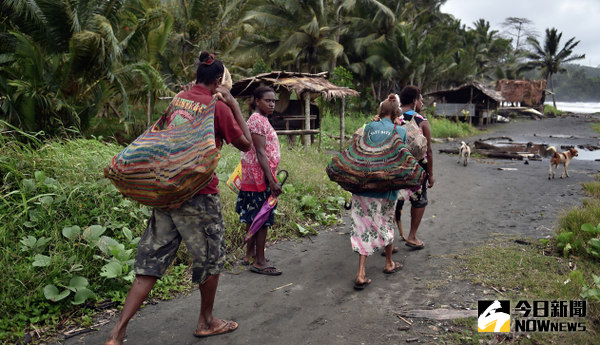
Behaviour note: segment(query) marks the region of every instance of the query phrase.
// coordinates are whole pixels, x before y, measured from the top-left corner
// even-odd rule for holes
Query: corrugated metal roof
[[[434,91],[423,95],[426,96],[437,96],[442,97],[447,94],[462,90],[463,89],[473,87],[479,90],[486,95],[491,98],[498,102],[506,101],[505,100],[500,92],[496,91],[490,87],[478,82],[469,82],[471,83],[466,83],[454,88],[444,90]]]

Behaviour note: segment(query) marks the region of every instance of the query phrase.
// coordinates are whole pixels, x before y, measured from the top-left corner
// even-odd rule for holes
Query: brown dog
[[[560,177],[562,179],[565,172],[567,177],[569,176],[567,169],[570,162],[573,158],[578,156],[578,151],[572,148],[565,152],[559,153],[556,150],[555,146],[551,146],[546,149],[548,151],[553,151],[553,155],[550,162],[549,179],[555,178],[555,174],[557,169],[560,164],[564,164],[564,169]],[[555,168],[553,173],[552,169],[553,164]]]

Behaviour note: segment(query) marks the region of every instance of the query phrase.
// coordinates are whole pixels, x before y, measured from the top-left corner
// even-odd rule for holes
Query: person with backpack
[[[351,241],[352,249],[359,254],[359,267],[354,286],[356,290],[361,290],[372,281],[366,277],[365,267],[366,258],[379,250],[383,248],[386,258],[383,273],[392,274],[398,272],[402,267],[401,263],[392,261],[392,256],[394,235],[393,218],[396,202],[398,198],[398,190],[385,192],[361,192],[353,193],[351,211]],[[406,140],[406,130],[400,126],[394,124],[395,119],[400,116],[399,105],[393,93],[380,107],[379,117],[380,121],[373,121],[366,125],[364,131],[374,143],[379,143],[389,139],[395,130],[405,144]]]
[[[198,283],[201,296],[200,314],[196,330],[193,335],[197,337],[204,337],[232,332],[239,326],[236,322],[217,319],[212,313],[219,280],[219,274],[225,263],[225,225],[223,219],[218,187],[219,180],[215,172],[210,183],[177,209],[154,208],[146,229],[139,242],[134,268],[135,278],[128,294],[121,314],[104,345],[122,345],[128,323],[138,310],[158,279],[162,277],[175,258],[182,240],[184,240],[192,261],[192,282]],[[223,63],[204,50],[200,55],[195,84],[190,90],[179,93],[170,104],[167,126],[176,126],[195,117],[220,93],[214,112],[214,130],[217,148],[221,147],[223,141],[231,144],[241,151],[249,151],[252,147],[252,138],[241,112],[238,102],[221,83],[225,69]]]
[[[402,115],[398,119],[403,123],[409,123],[413,118],[427,140],[427,148],[424,158],[420,159],[419,163],[426,171],[427,177],[421,186],[414,189],[402,190],[399,195],[399,199],[397,203],[394,217],[397,223],[402,237],[404,237],[400,220],[404,203],[407,199],[411,204],[411,229],[405,245],[415,249],[423,249],[425,244],[421,240],[417,239],[416,234],[428,203],[427,194],[427,189],[432,188],[435,182],[433,171],[433,155],[431,145],[431,129],[428,120],[420,114],[423,106],[423,98],[420,90],[417,86],[408,85],[401,90],[400,97]]]

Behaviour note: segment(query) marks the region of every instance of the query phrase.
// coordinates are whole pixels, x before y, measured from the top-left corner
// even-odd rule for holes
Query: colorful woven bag
[[[361,192],[384,192],[403,189],[421,185],[425,178],[425,172],[408,150],[396,131],[396,127],[386,139],[379,143],[374,143],[370,138],[370,123],[365,129],[362,137],[345,151],[332,159],[331,163],[327,166],[326,171],[330,179],[338,184],[344,189],[352,193]]]
[[[113,158],[109,166],[104,169],[104,174],[123,195],[151,207],[172,209],[180,207],[182,203],[190,199],[211,181],[220,157],[215,141],[214,120],[216,98],[207,106],[197,102],[175,97],[162,117],[144,133]],[[178,125],[169,124],[169,119],[176,116],[187,118],[192,117],[189,121],[183,121]]]

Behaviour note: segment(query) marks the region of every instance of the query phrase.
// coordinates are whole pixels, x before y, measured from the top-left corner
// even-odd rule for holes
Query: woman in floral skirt
[[[402,268],[401,264],[392,260],[394,233],[394,223],[393,219],[396,202],[398,198],[398,191],[391,191],[387,192],[362,192],[353,194],[351,216],[351,239],[352,249],[359,254],[359,266],[354,287],[358,290],[362,289],[372,281],[366,277],[365,266],[366,258],[381,249],[385,251],[386,260],[383,272],[387,274],[393,274]],[[395,119],[400,115],[399,105],[394,94],[381,104],[379,115],[380,121],[374,121],[369,124],[370,139],[376,143],[385,140],[395,130],[406,143],[406,130],[400,126],[394,124]]]

